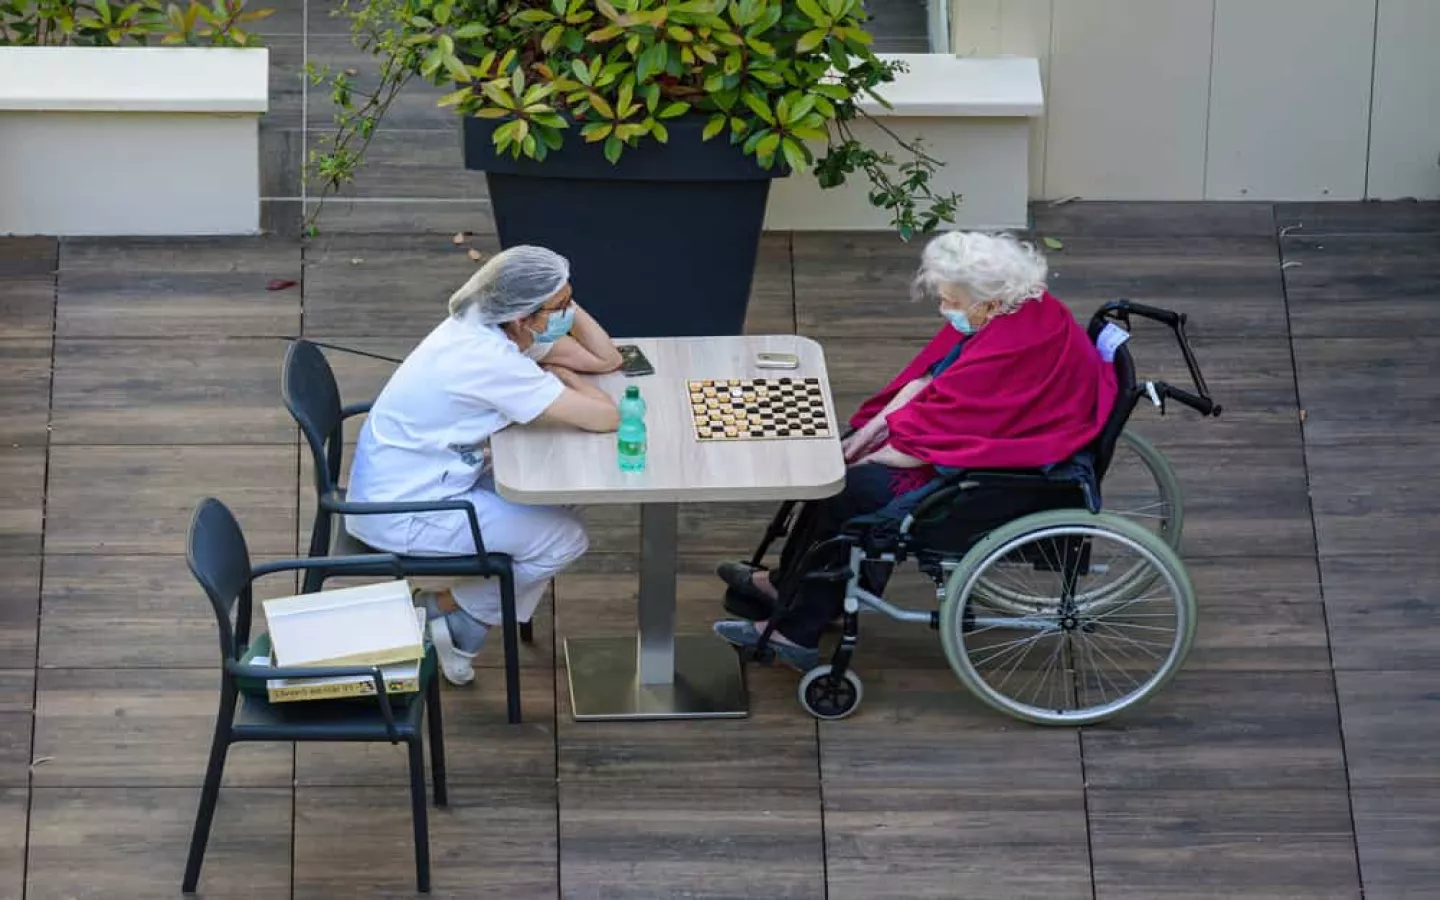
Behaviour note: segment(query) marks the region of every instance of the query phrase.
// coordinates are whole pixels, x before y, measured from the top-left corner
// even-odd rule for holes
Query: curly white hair
[[[924,249],[919,269],[912,283],[912,298],[939,301],[946,285],[961,287],[978,303],[994,302],[998,307],[997,314],[1011,313],[1026,301],[1042,296],[1047,289],[1048,264],[1044,256],[1031,243],[1018,241],[1013,235],[952,231],[933,238]]]

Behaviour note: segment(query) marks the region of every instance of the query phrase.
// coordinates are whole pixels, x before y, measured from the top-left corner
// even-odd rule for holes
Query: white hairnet
[[[451,316],[459,316],[473,307],[481,322],[492,325],[517,320],[533,312],[562,289],[569,277],[569,264],[565,257],[543,247],[520,245],[502,251],[489,259],[467,282],[450,297],[448,305]]]

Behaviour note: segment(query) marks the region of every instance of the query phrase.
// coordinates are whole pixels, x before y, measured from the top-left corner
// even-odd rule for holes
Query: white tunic
[[[361,431],[350,478],[348,499],[358,502],[431,501],[469,496],[489,466],[488,442],[491,435],[513,423],[526,423],[536,418],[562,394],[564,385],[518,348],[498,327],[483,325],[471,319],[446,318],[407,356],[379,395]],[[346,516],[348,532],[371,546],[404,552],[415,539],[414,515]],[[455,528],[465,520],[457,513],[454,522],[438,522],[449,514],[424,514],[424,526]]]

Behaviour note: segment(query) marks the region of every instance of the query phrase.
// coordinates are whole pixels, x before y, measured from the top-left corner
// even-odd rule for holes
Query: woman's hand
[[[877,416],[852,434],[842,442],[842,454],[846,463],[851,464],[878,448],[889,436],[888,426],[883,417]]]
[[[890,446],[885,446],[858,461],[856,465],[871,463],[882,465],[893,468],[917,468],[926,464],[923,460],[897,450]]]

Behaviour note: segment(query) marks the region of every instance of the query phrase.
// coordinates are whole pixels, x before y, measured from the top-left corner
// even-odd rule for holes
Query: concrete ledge
[[[79,236],[252,234],[260,230],[259,117],[268,107],[268,51],[263,48],[0,48],[0,234]]]
[[[910,68],[882,91],[889,108],[868,100],[861,107],[907,142],[920,138],[924,151],[944,163],[931,184],[936,193],[956,192],[964,196],[956,215],[955,228],[994,230],[1020,228],[1028,226],[1029,164],[1031,120],[1044,114],[1043,90],[1038,60],[1031,58],[962,58],[939,54],[881,54],[882,58],[902,60]],[[775,180],[771,190],[765,225],[767,230],[891,230],[889,211],[875,208],[867,199],[871,186],[862,173],[851,175],[844,186],[823,191],[809,172]],[[903,162],[904,152],[877,125],[861,120],[851,126],[858,140]],[[811,147],[818,157],[824,151],[823,142]]]
[[[0,111],[263,113],[268,109],[268,50],[261,48],[154,48],[0,47]]]

